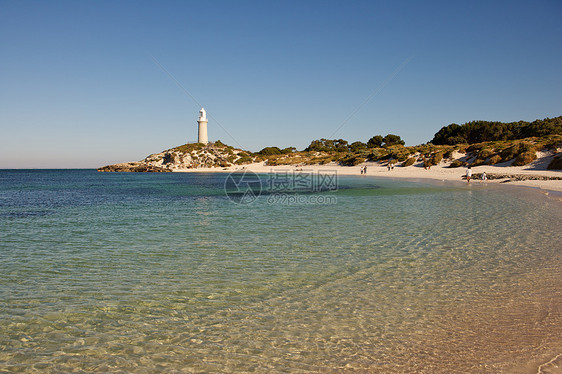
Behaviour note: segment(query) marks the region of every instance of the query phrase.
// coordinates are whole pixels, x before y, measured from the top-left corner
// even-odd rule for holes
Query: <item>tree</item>
[[[282,155],[283,154],[287,154],[292,153],[296,151],[296,148],[294,147],[288,147],[281,150]]]
[[[306,151],[323,152],[327,152],[333,149],[333,141],[322,138],[323,139],[317,140],[313,140],[310,144],[305,150]]]
[[[367,145],[370,148],[378,148],[382,147],[383,142],[383,138],[381,135],[378,135],[374,136],[368,140]]]
[[[367,148],[367,144],[364,143],[359,141],[355,141],[357,142],[353,142],[349,147],[351,152],[358,152],[362,150],[366,150]]]
[[[400,136],[392,134],[387,134],[383,139],[385,146],[400,145],[405,145],[405,143],[400,137]]]
[[[341,152],[345,152],[349,151],[348,141],[341,139],[334,139],[332,140],[323,138],[321,139],[312,141],[309,146],[304,151],[328,152],[334,151]]]
[[[265,147],[267,148],[263,148],[261,151],[257,152],[261,155],[277,155],[282,154],[281,150],[277,147]]]
[[[457,124],[453,123],[443,127],[435,134],[433,140],[430,142],[436,145],[452,145],[456,144],[461,143],[464,138],[461,134],[461,126]]]
[[[338,139],[333,141],[335,150],[338,152],[345,152],[349,151],[348,141],[342,139]]]
[[[440,129],[435,135],[431,143],[438,145],[453,145],[461,143],[472,144],[487,141],[492,141],[515,140],[530,137],[537,137],[558,134],[562,134],[562,116],[554,118],[546,118],[542,120],[536,120],[531,123],[522,121],[508,123],[485,121],[472,121],[459,125],[454,123]]]
[[[324,145],[324,143],[320,140],[313,140],[307,148],[305,148],[305,151],[323,151]]]

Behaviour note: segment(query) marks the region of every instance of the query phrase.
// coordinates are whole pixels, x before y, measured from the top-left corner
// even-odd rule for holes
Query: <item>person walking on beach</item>
[[[367,172],[367,166],[364,166],[364,174],[368,173]]]
[[[470,166],[468,166],[468,168],[466,172],[466,175],[467,183],[469,183],[472,175],[472,171]]]
[[[481,176],[481,180],[484,181],[488,180],[487,179],[487,176],[485,172],[483,172]]]

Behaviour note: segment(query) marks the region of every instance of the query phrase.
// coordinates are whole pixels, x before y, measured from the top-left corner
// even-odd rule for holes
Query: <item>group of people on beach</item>
[[[472,178],[472,170],[470,166],[468,166],[466,173],[466,177],[467,183],[470,183],[470,179]],[[485,172],[482,172],[481,177],[481,181],[485,181],[487,180],[487,176]]]
[[[470,166],[468,166],[465,177],[467,181],[468,184],[472,178],[472,170]],[[361,175],[367,174],[367,166],[362,166],[361,168],[360,166],[360,171]],[[481,181],[485,181],[487,180],[487,176],[485,172],[482,172],[481,177]],[[387,164],[388,171],[394,169],[394,165],[390,163]]]

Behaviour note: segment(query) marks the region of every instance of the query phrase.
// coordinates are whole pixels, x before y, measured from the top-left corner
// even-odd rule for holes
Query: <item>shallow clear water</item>
[[[287,204],[263,193],[253,204],[234,204],[224,193],[225,174],[98,173],[94,171],[20,171],[0,171],[0,371],[57,372],[83,371],[116,372],[422,372],[433,373],[532,372],[562,352],[562,247],[559,227],[562,218],[560,198],[517,187],[412,182],[340,176],[338,190],[304,195],[336,198],[329,204]]]

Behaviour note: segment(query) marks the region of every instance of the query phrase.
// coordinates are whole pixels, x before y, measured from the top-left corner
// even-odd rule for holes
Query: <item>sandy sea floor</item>
[[[98,173],[92,170],[7,171],[0,178],[0,361],[0,372],[145,372],[390,373],[468,373],[543,374],[560,372],[562,345],[562,251],[558,226],[562,219],[562,202],[555,192],[487,183],[468,184],[460,179],[461,170],[454,170],[457,180],[443,182],[438,179],[400,179],[379,167],[368,167],[367,177],[360,177],[358,168],[336,168],[326,165],[316,171],[341,170],[338,189],[302,195],[308,202],[287,205],[266,191],[250,204],[235,203],[224,194],[229,175],[222,173]],[[256,172],[269,173],[268,167],[256,165]],[[324,197],[325,205],[312,197]]]

